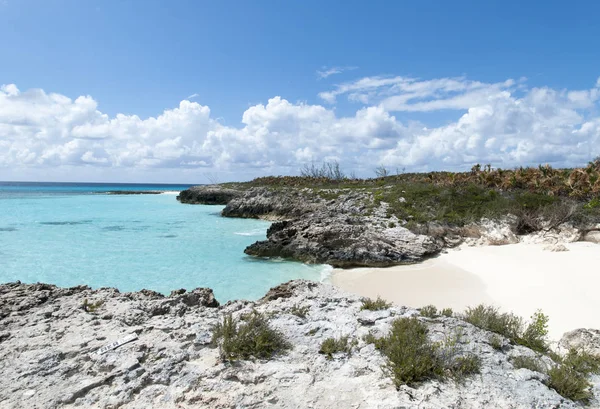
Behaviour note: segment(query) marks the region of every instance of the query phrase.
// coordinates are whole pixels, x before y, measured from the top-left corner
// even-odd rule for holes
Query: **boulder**
[[[596,329],[589,329],[581,328],[565,333],[559,342],[559,346],[562,350],[567,351],[570,349],[582,349],[590,353],[600,356],[600,330]]]
[[[593,230],[595,231],[590,231],[585,234],[582,239],[582,241],[584,241],[591,242],[596,244],[600,244],[600,230]]]

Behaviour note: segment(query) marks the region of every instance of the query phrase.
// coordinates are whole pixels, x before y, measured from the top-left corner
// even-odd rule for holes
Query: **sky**
[[[600,154],[600,55],[598,51],[600,2],[594,1],[370,1],[297,1],[19,0],[0,0],[0,180],[187,183],[239,180],[268,175],[296,175],[305,164],[337,161],[348,175],[373,176],[375,167],[384,166],[392,171],[468,170],[475,162],[505,168],[526,165],[581,166]]]

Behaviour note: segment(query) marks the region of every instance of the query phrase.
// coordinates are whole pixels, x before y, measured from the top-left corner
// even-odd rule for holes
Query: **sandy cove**
[[[465,245],[422,263],[384,268],[360,268],[348,270],[334,269],[331,279],[333,284],[345,290],[364,296],[373,297],[380,296],[399,305],[422,306],[432,304],[439,308],[450,307],[457,311],[482,303],[494,305],[505,311],[511,311],[528,319],[538,308],[550,317],[549,327],[551,340],[558,340],[564,332],[579,328],[600,328],[600,297],[596,296],[600,284],[600,246],[592,243],[576,242],[564,244],[569,251],[553,252],[543,249],[548,245],[523,243],[499,246],[470,247]]]

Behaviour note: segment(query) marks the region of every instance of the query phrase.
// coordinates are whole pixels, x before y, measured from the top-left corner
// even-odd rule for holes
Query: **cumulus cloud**
[[[558,166],[580,165],[600,153],[599,83],[585,90],[559,90],[543,87],[528,89],[524,79],[487,83],[460,78],[445,78],[425,80],[403,77],[369,77],[341,85],[320,95],[324,100],[333,102],[342,96],[365,105],[352,115],[340,116],[332,109],[322,105],[295,103],[276,96],[243,112],[241,127],[226,126],[213,118],[209,107],[187,100],[155,117],[143,118],[133,115],[108,116],[99,110],[97,102],[90,96],[81,96],[75,99],[37,89],[21,91],[13,83],[0,87],[0,167],[18,176],[60,174],[60,169],[81,169],[86,176],[101,171],[112,177],[125,171],[139,175],[161,173],[175,179],[184,172],[224,172],[234,178],[245,178],[269,173],[296,174],[301,166],[310,161],[339,160],[346,169],[368,176],[377,164],[418,170],[437,169],[466,169],[476,161],[504,167],[548,162]],[[408,119],[401,121],[393,113],[400,112],[409,118],[412,112],[434,113],[441,110],[456,112],[456,119],[441,126],[431,126],[427,123]]]
[[[343,73],[343,72],[357,69],[358,67],[353,66],[337,67],[328,67],[324,66],[321,70],[317,70],[316,73],[318,78],[320,79],[324,79],[330,76]]]

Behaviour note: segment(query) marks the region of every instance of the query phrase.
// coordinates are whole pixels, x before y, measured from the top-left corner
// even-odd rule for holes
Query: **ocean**
[[[176,194],[190,185],[47,183],[0,182],[0,282],[22,281],[27,283],[42,282],[65,286],[84,284],[93,287],[115,287],[122,291],[154,290],[166,294],[175,289],[184,288],[211,287],[220,302],[236,299],[254,300],[264,295],[268,289],[288,280],[302,278],[320,281],[328,274],[329,266],[304,264],[290,261],[257,259],[244,255],[244,248],[255,241],[265,239],[269,222],[259,220],[224,218],[219,214],[224,206],[183,205],[176,201]],[[156,195],[110,195],[105,192],[119,190],[164,192]]]

